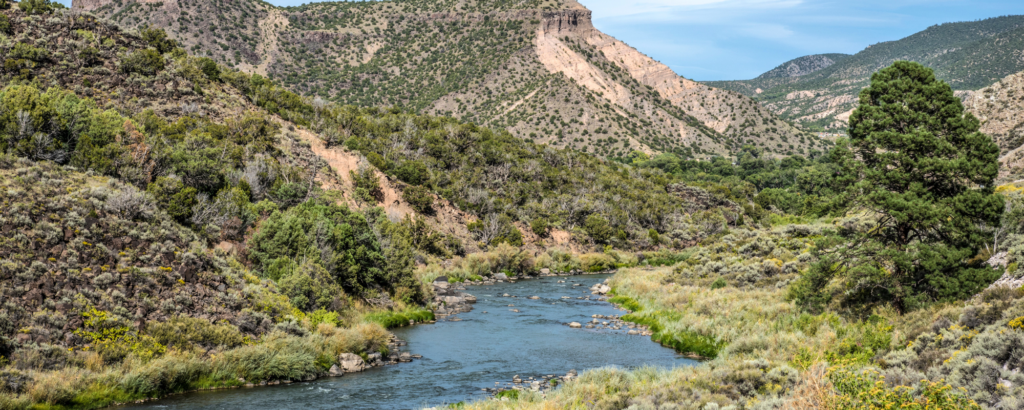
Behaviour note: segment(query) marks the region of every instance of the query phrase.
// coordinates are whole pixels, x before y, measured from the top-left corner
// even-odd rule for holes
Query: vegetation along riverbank
[[[0,376],[0,409],[92,409],[195,390],[305,381],[409,359],[388,328],[431,322],[446,307],[436,278],[456,283],[567,272],[616,272],[603,291],[657,342],[704,361],[696,367],[589,370],[545,394],[524,391],[459,405],[466,408],[675,409],[1024,409],[1024,269],[1024,184],[1001,177],[1000,150],[948,85],[920,64],[897,60],[875,73],[849,117],[849,137],[823,143],[741,99],[721,134],[683,112],[652,86],[622,79],[637,99],[626,116],[653,106],[715,143],[703,149],[664,142],[649,112],[635,124],[587,89],[556,97],[578,123],[575,104],[584,100],[620,132],[643,127],[645,144],[620,144],[603,157],[570,149],[580,142],[552,144],[449,117],[424,115],[407,105],[360,107],[331,102],[331,94],[259,74],[259,67],[228,67],[150,24],[128,30],[80,9],[110,11],[115,5],[81,2],[71,11],[47,0],[0,1]],[[538,13],[467,18],[491,39],[500,18],[527,18],[539,36],[570,22],[575,37],[590,14],[575,4],[525,2]],[[542,46],[585,54],[618,78],[632,78],[581,40],[548,36]],[[799,138],[800,146],[768,148],[748,136],[750,120],[769,138]],[[344,39],[302,35],[304,46],[330,47]],[[308,23],[299,11],[265,27]],[[581,131],[611,145],[605,126]],[[367,3],[360,7],[425,6],[404,1]],[[352,74],[356,78],[384,76],[390,69]],[[573,91],[578,79],[552,74]],[[145,9],[160,5],[125,1]]]

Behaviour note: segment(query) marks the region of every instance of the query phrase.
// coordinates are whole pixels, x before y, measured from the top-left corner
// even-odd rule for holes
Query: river
[[[496,382],[504,386],[517,374],[524,379],[546,375],[565,375],[571,368],[580,371],[607,366],[635,367],[647,365],[670,367],[697,363],[653,342],[646,336],[626,335],[625,330],[571,329],[565,323],[591,321],[591,315],[620,315],[626,313],[605,302],[575,298],[590,296],[589,287],[604,280],[609,274],[565,277],[549,277],[483,286],[468,286],[466,291],[479,299],[472,311],[456,315],[462,321],[447,321],[396,329],[394,333],[409,344],[402,349],[423,356],[421,360],[377,368],[336,378],[322,378],[312,382],[262,387],[198,392],[178,395],[145,404],[121,407],[129,409],[302,409],[416,409],[458,402],[485,399],[489,394],[482,389],[495,387]],[[501,297],[504,292],[518,297]]]

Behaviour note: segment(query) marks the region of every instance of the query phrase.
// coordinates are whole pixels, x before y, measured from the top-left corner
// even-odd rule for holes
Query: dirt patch
[[[371,166],[370,168],[378,175],[383,193],[383,201],[375,205],[382,207],[391,220],[398,220],[408,216],[421,217],[436,231],[455,236],[465,243],[467,252],[477,252],[473,236],[465,226],[478,218],[462,210],[444,198],[434,195],[434,211],[432,215],[419,214],[406,202],[402,199],[402,192],[406,184],[390,178]],[[330,167],[337,176],[337,180],[319,174],[317,180],[323,188],[342,192],[344,199],[338,204],[344,204],[357,209],[361,207],[353,196],[354,190],[350,172],[358,170],[364,159],[357,153],[349,152],[339,147],[327,147],[325,143],[317,134],[305,129],[295,129],[300,140],[309,144],[310,150]]]

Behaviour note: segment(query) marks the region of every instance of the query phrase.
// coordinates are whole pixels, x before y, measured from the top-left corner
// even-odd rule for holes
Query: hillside
[[[300,7],[278,8],[256,0],[188,1],[79,0],[74,3],[74,9],[85,10],[126,27],[139,27],[149,24],[162,28],[193,52],[205,54],[223,64],[278,80],[292,91],[344,104],[363,106],[396,106],[422,114],[449,116],[491,127],[506,128],[517,137],[557,147],[566,147],[607,157],[624,157],[634,150],[647,153],[670,152],[692,158],[732,154],[749,143],[776,155],[824,150],[828,143],[801,132],[742,95],[713,88],[680,77],[664,65],[592,27],[589,10],[571,0],[559,2],[535,0],[517,3],[494,1],[470,3],[412,1],[316,3]]]
[[[1019,179],[1024,166],[1024,119],[1021,115],[1024,111],[1024,71],[1006,77],[992,85],[973,93],[964,103],[965,107],[981,121],[982,125],[981,131],[992,137],[1000,148],[1001,176]]]
[[[856,104],[858,92],[868,84],[872,73],[898,60],[917,61],[935,70],[937,77],[948,82],[956,90],[974,90],[990,85],[1008,75],[1024,69],[1024,61],[1021,57],[1024,46],[1024,16],[1007,16],[972,22],[948,23],[934,26],[903,39],[875,44],[830,66],[798,77],[766,78],[769,73],[776,72],[778,68],[753,80],[708,82],[710,86],[736,91],[755,98],[780,117],[814,130],[845,130],[848,118]]]
[[[160,30],[127,31],[86,14],[43,8],[28,14],[17,8],[0,10],[0,56],[5,61],[0,80],[0,230],[6,237],[0,241],[0,408],[36,406],[94,408],[192,390],[307,380],[335,373],[332,367],[351,357],[396,363],[398,351],[384,327],[432,319],[435,295],[430,282],[442,272],[456,282],[495,274],[536,275],[544,269],[598,271],[637,261],[636,252],[650,254],[695,243],[737,221],[740,213],[715,201],[695,202],[679,194],[680,184],[659,170],[641,169],[575,151],[534,144],[507,133],[450,118],[411,114],[392,109],[343,106],[291,93],[259,74],[250,75],[189,54]],[[576,255],[610,246],[633,250]],[[710,196],[700,188],[683,186],[690,195]]]

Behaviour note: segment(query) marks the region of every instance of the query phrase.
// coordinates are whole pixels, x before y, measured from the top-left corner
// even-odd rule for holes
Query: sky
[[[805,55],[823,53],[855,53],[872,44],[899,39],[939,23],[976,20],[1004,15],[1024,14],[1024,1],[1018,0],[577,0],[593,11],[594,24],[598,29],[623,41],[668,66],[684,77],[701,81],[751,79],[787,61]],[[302,5],[310,0],[268,0],[273,4],[281,6]],[[59,0],[69,6],[71,0]]]

